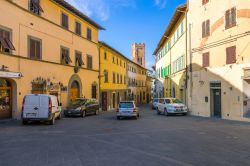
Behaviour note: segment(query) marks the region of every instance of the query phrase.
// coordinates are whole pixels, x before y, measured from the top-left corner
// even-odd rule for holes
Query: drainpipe
[[[99,74],[98,78],[99,84],[98,88],[99,94],[99,105],[101,108],[102,111],[101,95],[101,69],[100,71],[101,66],[100,53],[100,51],[101,45],[97,44],[98,51],[99,61]],[[100,111],[100,108],[99,109]]]
[[[189,5],[187,8],[186,14],[185,12],[186,16],[185,15],[186,21],[185,19],[186,24],[185,26],[186,32],[185,30],[186,36],[185,34],[186,38],[186,57],[185,59],[186,63],[186,67],[185,72],[186,70],[185,77],[186,77],[185,80],[185,92],[186,90],[185,99],[186,101],[185,102],[188,107],[188,48],[187,50],[188,46],[188,36],[187,31],[188,27],[187,23],[188,25],[188,14],[187,14],[189,9]]]

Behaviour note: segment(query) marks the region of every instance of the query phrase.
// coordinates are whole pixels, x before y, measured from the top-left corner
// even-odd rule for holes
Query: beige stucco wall
[[[244,89],[249,87],[242,78],[244,76],[243,72],[243,68],[250,66],[250,53],[250,35],[247,35],[245,32],[249,31],[250,23],[250,1],[241,0],[211,1],[203,7],[200,1],[190,0],[188,16],[189,24],[191,24],[191,41],[193,69],[192,78],[192,82],[188,82],[193,86],[189,89],[190,93],[189,100],[191,113],[194,115],[206,116],[207,117],[213,116],[213,113],[211,103],[211,96],[210,82],[217,81],[221,82],[222,118],[228,119],[250,121],[249,119],[243,117],[243,112],[244,108],[243,103],[245,99],[244,96]],[[225,30],[225,11],[235,6],[237,10],[237,24],[235,27]],[[226,48],[235,45],[236,47],[236,64],[226,65]],[[210,37],[202,39],[202,22],[210,18],[210,30],[211,28]],[[210,65],[207,69],[202,68],[202,54],[206,52],[210,52]],[[207,45],[214,43],[217,42],[217,44],[212,47],[206,48]],[[209,99],[209,102],[205,102],[206,95]],[[193,49],[200,48],[200,52]],[[219,41],[224,41],[224,43],[218,44]],[[231,41],[230,39],[236,39]]]

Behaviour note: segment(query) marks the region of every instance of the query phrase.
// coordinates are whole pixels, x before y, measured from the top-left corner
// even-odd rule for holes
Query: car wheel
[[[95,113],[95,115],[98,115],[99,114],[99,110],[96,110]]]
[[[160,116],[160,112],[158,108],[156,108],[158,116],[159,114]]]
[[[59,115],[57,119],[60,120],[61,120],[61,113],[59,113]]]
[[[55,116],[54,114],[52,118],[49,122],[50,125],[54,125],[55,123]]]
[[[120,120],[122,118],[119,116],[117,116],[117,120]]]
[[[168,113],[166,107],[164,110],[164,115],[167,116],[168,116]]]
[[[29,124],[28,123],[28,121],[24,120],[22,120],[22,124],[25,125]]]
[[[183,113],[183,116],[187,116],[187,113]]]
[[[86,115],[86,111],[83,111],[82,113],[82,117],[83,119]]]

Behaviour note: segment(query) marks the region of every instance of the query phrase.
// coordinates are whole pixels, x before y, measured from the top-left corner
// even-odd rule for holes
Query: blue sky
[[[147,68],[151,68],[154,63],[154,59],[152,55],[155,49],[171,18],[176,7],[181,4],[186,2],[186,0],[65,0],[67,1],[87,15],[107,29],[100,32],[99,40],[104,41],[110,45],[115,48],[126,56],[131,59],[131,47],[132,43],[146,43],[146,62]]]

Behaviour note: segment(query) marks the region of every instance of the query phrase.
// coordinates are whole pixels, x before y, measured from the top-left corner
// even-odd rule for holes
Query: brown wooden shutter
[[[203,22],[202,25],[202,38],[206,37],[205,36],[205,22]]]
[[[41,53],[40,42],[39,41],[35,41],[35,55],[36,59],[41,59]]]
[[[209,36],[210,34],[210,20],[207,20],[206,23],[206,36]]]
[[[225,14],[225,20],[226,22],[225,27],[226,29],[229,28],[230,24],[230,10],[227,10]]]
[[[232,18],[231,22],[232,20],[231,25],[232,26],[236,26],[236,8],[235,7],[231,9],[231,20]]]
[[[66,14],[62,13],[62,25],[63,27],[68,29],[68,16]]]
[[[36,47],[36,43],[35,40],[31,39],[30,40],[30,47],[29,45],[30,53],[30,58],[35,59],[36,57],[35,58],[36,54],[36,50],[35,52]]]
[[[233,47],[228,47],[226,50],[227,57],[226,58],[226,64],[231,64],[236,63],[236,46],[231,46]]]
[[[210,53],[208,52],[206,53],[204,53],[203,56],[203,65],[201,66],[205,67],[209,67],[210,63],[209,65],[209,57]]]

